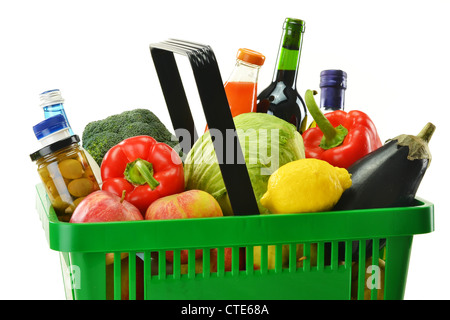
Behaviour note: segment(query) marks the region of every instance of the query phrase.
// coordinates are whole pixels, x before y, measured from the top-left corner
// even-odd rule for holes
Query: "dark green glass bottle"
[[[257,108],[257,112],[272,114],[295,125],[300,134],[306,129],[307,117],[307,111],[306,106],[301,96],[297,91],[296,86],[299,65],[302,46],[303,34],[305,30],[305,21],[291,18],[286,18],[284,22],[282,35],[278,53],[277,62],[272,82],[266,89],[262,90],[258,96]]]

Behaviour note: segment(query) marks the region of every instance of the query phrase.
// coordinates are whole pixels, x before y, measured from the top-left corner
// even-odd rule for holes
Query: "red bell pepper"
[[[367,114],[358,110],[354,110],[347,112],[340,110],[335,111],[324,114],[320,111],[314,99],[315,91],[307,90],[305,97],[305,102],[310,113],[318,126],[307,129],[302,135],[304,143],[306,158],[315,158],[327,161],[334,166],[341,167],[346,169],[356,161],[364,156],[382,146],[382,144],[374,124]]]
[[[144,216],[149,205],[159,198],[184,191],[184,179],[183,164],[177,152],[165,143],[159,143],[153,138],[149,136],[136,136],[124,140],[110,149],[105,155],[101,165],[102,189],[121,196],[125,190],[125,200],[136,206]]]

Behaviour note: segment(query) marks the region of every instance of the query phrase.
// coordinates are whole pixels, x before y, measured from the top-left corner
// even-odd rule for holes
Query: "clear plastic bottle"
[[[40,100],[40,106],[43,108],[45,120],[53,116],[60,114],[64,117],[67,124],[68,130],[70,135],[75,135],[69,123],[64,107],[64,100],[59,89],[53,89],[42,92],[39,96]],[[100,185],[102,184],[101,173],[100,167],[90,154],[80,146],[83,150],[94,173],[96,178]]]
[[[46,119],[58,114],[62,114],[67,122],[69,132],[72,136],[74,134],[68,120],[64,107],[64,100],[59,89],[53,89],[41,93],[39,96],[40,100],[40,106],[43,108],[45,120]]]
[[[38,167],[37,171],[44,186],[53,208],[59,220],[65,222],[69,221],[77,205],[89,194],[100,189],[100,187],[84,151],[79,144],[80,138],[76,135],[70,135],[68,124],[63,115],[57,114],[41,122],[33,127],[35,135],[43,147],[30,155],[31,160],[36,163]]]

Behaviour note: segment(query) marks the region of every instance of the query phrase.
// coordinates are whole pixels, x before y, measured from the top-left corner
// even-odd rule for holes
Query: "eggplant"
[[[352,186],[343,193],[333,210],[347,210],[377,208],[398,207],[410,206],[414,204],[417,190],[431,161],[431,154],[429,150],[428,143],[435,130],[435,126],[429,122],[417,136],[404,134],[389,140],[385,144],[354,163],[348,170],[352,177]]]
[[[416,193],[420,184],[431,161],[431,155],[428,144],[436,128],[432,123],[428,123],[417,136],[404,134],[389,140],[382,146],[357,161],[347,169],[352,176],[352,186],[344,192],[332,211],[378,208],[405,207],[414,205]],[[353,249],[353,262],[358,258],[358,242],[354,242]],[[366,253],[369,258],[372,252],[372,241],[367,241]],[[344,260],[343,247],[338,251],[343,254],[338,258]],[[385,246],[385,240],[380,242],[380,250]]]

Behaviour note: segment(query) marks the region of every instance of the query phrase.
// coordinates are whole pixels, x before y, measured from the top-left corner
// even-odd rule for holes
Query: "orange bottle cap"
[[[263,65],[265,60],[265,56],[262,54],[253,50],[252,50],[245,48],[240,48],[237,53],[237,58],[245,62],[261,66]]]

